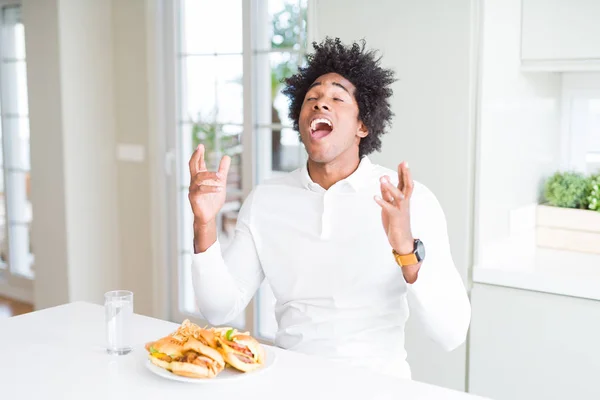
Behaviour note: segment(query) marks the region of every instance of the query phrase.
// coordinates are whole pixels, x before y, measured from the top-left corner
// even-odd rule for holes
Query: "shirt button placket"
[[[323,197],[323,211],[321,225],[321,239],[329,239],[331,232],[331,204],[330,193],[326,192]]]

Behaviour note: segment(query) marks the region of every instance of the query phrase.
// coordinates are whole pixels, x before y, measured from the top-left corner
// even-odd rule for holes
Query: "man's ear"
[[[363,138],[367,136],[369,132],[368,133],[368,129],[361,120],[359,123],[357,134],[360,138]]]

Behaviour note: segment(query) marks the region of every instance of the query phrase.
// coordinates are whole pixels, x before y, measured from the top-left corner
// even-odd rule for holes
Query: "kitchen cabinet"
[[[469,392],[498,400],[541,399],[600,399],[600,386],[597,381],[600,374],[600,301],[537,292],[475,283],[471,293],[472,315],[469,356]]]
[[[522,0],[521,37],[521,56],[523,69],[532,70],[565,71],[600,70],[600,1],[596,0]]]

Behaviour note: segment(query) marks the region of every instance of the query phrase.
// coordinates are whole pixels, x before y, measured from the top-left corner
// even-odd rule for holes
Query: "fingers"
[[[377,204],[378,204],[384,209],[389,212],[393,211],[394,210],[394,206],[387,201],[383,200],[380,196],[377,195],[373,197]]]
[[[231,158],[229,156],[225,155],[221,159],[218,172],[225,178],[229,175],[228,174],[231,162]]]
[[[219,192],[223,190],[226,184],[226,179],[222,174],[218,172],[214,172],[204,171],[205,172],[200,172],[193,176],[190,183],[190,191],[199,191],[203,193],[208,193]]]
[[[381,192],[381,196],[383,200],[387,202],[392,203],[396,200],[395,199],[392,193],[382,184],[380,187]]]
[[[410,198],[412,194],[414,187],[414,183],[408,166],[408,162],[404,161],[398,167],[398,171],[399,181],[402,185],[399,183],[398,187],[402,192],[406,198]]]
[[[206,165],[204,159],[204,154],[205,150],[204,145],[200,144],[196,149],[190,158],[189,163],[190,175],[193,176],[202,171],[206,171]]]
[[[218,193],[223,191],[225,187],[221,186],[205,185],[200,185],[197,190],[198,192],[203,193]]]
[[[403,163],[402,163],[398,165],[398,189],[402,191],[403,191],[404,187],[404,177],[402,171],[402,167]]]
[[[380,178],[380,186],[382,195],[382,199],[395,205],[398,206],[400,205],[400,201],[405,198],[404,194],[395,186],[391,183],[390,179],[387,175]]]

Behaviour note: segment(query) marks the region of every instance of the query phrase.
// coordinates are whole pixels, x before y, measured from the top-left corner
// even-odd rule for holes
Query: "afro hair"
[[[393,114],[390,107],[389,100],[393,93],[390,85],[396,81],[393,70],[381,68],[380,63],[380,58],[375,50],[365,50],[366,43],[363,39],[360,44],[355,42],[349,46],[342,44],[339,38],[332,39],[328,37],[320,44],[313,42],[315,53],[307,55],[307,65],[299,68],[298,73],[284,80],[286,86],[282,93],[290,99],[289,116],[294,124],[294,129],[299,130],[298,121],[305,96],[313,82],[323,75],[330,73],[336,73],[348,80],[355,86],[354,96],[357,102],[359,113],[358,117],[368,129],[368,135],[361,139],[359,146],[359,158],[381,149],[381,136],[391,124]]]

